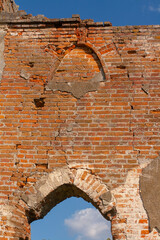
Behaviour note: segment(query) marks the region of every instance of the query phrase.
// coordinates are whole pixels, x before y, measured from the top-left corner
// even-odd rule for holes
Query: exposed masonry
[[[50,209],[63,200],[72,196],[81,197],[90,202],[98,209],[105,218],[111,221],[113,240],[120,240],[156,240],[160,239],[159,212],[159,164],[160,140],[159,136],[160,128],[160,74],[159,70],[160,26],[137,26],[113,27],[110,22],[96,23],[92,20],[81,20],[78,14],[66,19],[49,19],[41,15],[33,16],[9,7],[14,5],[14,1],[8,0],[4,8],[4,1],[0,1],[0,21],[1,25],[0,36],[0,78],[1,82],[0,89],[0,211],[0,238],[7,240],[30,240],[30,222],[45,216]]]
[[[106,185],[101,182],[100,179],[90,173],[89,171],[81,169],[76,170],[67,168],[60,168],[54,171],[46,176],[42,177],[36,184],[34,188],[34,193],[31,195],[24,194],[22,197],[23,201],[28,205],[28,209],[25,210],[28,212],[29,223],[36,219],[43,218],[52,208],[65,199],[71,197],[71,196],[80,197],[84,198],[86,201],[90,202],[97,208],[98,208],[102,215],[109,220],[113,218],[116,213],[115,207],[115,203],[110,191],[107,189]]]

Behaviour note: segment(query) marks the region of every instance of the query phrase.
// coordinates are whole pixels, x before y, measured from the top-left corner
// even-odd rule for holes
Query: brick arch
[[[52,69],[48,77],[48,81],[52,79],[52,78],[59,66],[62,61],[66,55],[70,54],[71,51],[78,47],[83,47],[87,48],[87,49],[92,51],[92,53],[96,55],[98,61],[101,66],[105,79],[106,80],[107,80],[109,76],[107,72],[108,72],[108,70],[106,66],[105,61],[103,60],[101,52],[92,44],[89,42],[85,42],[81,41],[79,42],[71,45],[67,47],[63,48],[57,52],[52,50],[55,54],[56,57],[57,55],[57,59],[53,64]]]
[[[106,76],[101,62],[98,56],[92,48],[82,43],[76,44],[78,45],[73,45],[69,48],[64,50],[62,57],[61,55],[54,64],[54,66],[47,80],[47,90],[66,92],[71,94],[76,98],[82,98],[86,93],[91,92],[98,90],[100,83],[106,81]]]
[[[55,170],[47,175],[42,177],[35,185],[32,189],[31,188],[32,193],[28,190],[23,194],[22,199],[25,203],[27,207],[26,211],[29,223],[37,219],[43,218],[53,207],[67,198],[74,196],[77,197],[81,197],[85,200],[92,203],[100,212],[107,220],[112,220],[112,217],[116,215],[115,203],[114,199],[111,193],[107,187],[100,179],[100,178],[91,173],[89,170],[79,169],[70,169],[66,167],[55,169]]]
[[[106,65],[105,61],[103,57],[104,52],[105,54],[104,50],[102,53],[101,49],[103,49],[103,50],[107,48],[108,49],[106,45],[105,45],[99,49],[99,48],[97,49],[92,43],[88,41],[86,42],[81,41],[77,43],[77,46],[85,46],[91,49],[92,49],[92,50],[96,55],[99,60],[103,70],[105,78],[106,81],[110,79],[110,76],[109,71],[107,67],[107,63]],[[113,50],[112,48],[111,50]]]
[[[103,59],[103,54],[101,54],[101,53],[91,42],[87,41],[88,42],[80,41],[78,42],[76,43],[78,44],[74,44],[66,50],[64,56],[72,51],[74,48],[79,47],[85,47],[91,50],[92,50],[92,51],[96,56],[101,66],[104,76],[105,80],[108,80],[110,78],[109,75],[107,67],[104,60]]]

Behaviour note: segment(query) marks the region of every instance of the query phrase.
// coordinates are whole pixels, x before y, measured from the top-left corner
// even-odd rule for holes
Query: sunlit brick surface
[[[104,215],[112,221],[112,234],[114,239],[151,240],[160,238],[155,228],[149,228],[149,218],[143,204],[139,182],[140,177],[144,168],[153,161],[158,161],[160,149],[160,123],[160,26],[115,27],[99,23],[81,21],[76,18],[49,23],[45,20],[34,22],[28,17],[11,24],[7,23],[1,25],[0,33],[3,39],[0,54],[3,63],[0,68],[2,73],[0,89],[0,224],[0,240],[25,240],[30,239],[30,230],[29,219],[39,219],[45,212],[45,201],[49,202],[59,189],[66,190],[66,198],[68,189],[70,195],[75,195],[91,201]],[[67,169],[66,178],[63,178],[63,169]],[[62,201],[65,195],[61,195],[56,201]],[[83,94],[77,95],[79,90]]]

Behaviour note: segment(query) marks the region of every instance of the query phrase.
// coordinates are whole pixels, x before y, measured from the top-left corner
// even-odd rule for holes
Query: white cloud
[[[110,236],[110,229],[109,231],[110,225],[108,221],[103,218],[97,210],[93,208],[89,208],[75,212],[70,218],[64,220],[65,225],[68,227],[71,232],[72,233],[76,234],[77,237],[76,240],[106,240],[108,236],[109,238]],[[108,235],[107,233],[108,231]]]
[[[153,12],[159,12],[160,14],[160,5],[158,5],[158,7],[149,6],[149,10]]]

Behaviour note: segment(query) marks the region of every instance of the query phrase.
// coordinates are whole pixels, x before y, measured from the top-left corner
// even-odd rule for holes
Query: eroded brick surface
[[[146,201],[152,202],[151,194],[145,198],[143,182],[153,183],[153,188],[160,189],[155,184],[159,169],[157,162],[159,158],[160,144],[159,134],[160,130],[159,118],[160,112],[160,26],[112,27],[110,23],[95,23],[90,20],[82,20],[76,15],[68,19],[47,19],[42,16],[34,17],[17,12],[11,15],[1,15],[1,46],[0,54],[1,62],[0,71],[1,75],[0,96],[0,204],[0,239],[11,240],[30,239],[30,222],[43,216],[54,206],[59,202],[70,196],[82,197],[97,207],[106,218],[112,220],[112,233],[114,239],[160,239],[158,232],[159,226],[154,218],[154,212],[160,210],[153,208],[152,214],[147,210],[151,206]],[[138,183],[142,174],[141,184]],[[154,171],[149,171],[151,165]]]
[[[13,0],[0,0],[0,12],[7,12],[12,13],[17,12],[18,8],[18,7]]]

